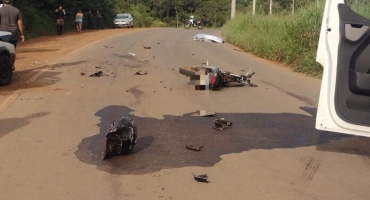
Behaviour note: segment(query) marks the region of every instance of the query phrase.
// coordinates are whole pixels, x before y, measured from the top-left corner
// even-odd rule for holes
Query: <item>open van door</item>
[[[316,129],[362,136],[370,137],[370,36],[370,20],[356,13],[346,4],[344,0],[326,0],[325,9],[322,24],[316,60],[323,66],[324,70],[318,108],[316,122]]]

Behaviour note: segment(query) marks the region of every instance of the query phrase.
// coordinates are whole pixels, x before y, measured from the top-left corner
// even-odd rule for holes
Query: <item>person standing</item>
[[[92,30],[93,28],[94,30],[93,25],[93,18],[94,18],[93,14],[91,10],[90,9],[87,15],[88,25],[88,29]]]
[[[12,6],[12,0],[3,0],[3,6],[0,7],[0,31],[6,31],[11,33],[11,35],[2,37],[5,41],[10,43],[14,45],[16,47],[19,40],[18,32],[20,32],[20,41],[23,42],[25,41],[23,23],[22,15],[18,8]]]
[[[82,31],[83,15],[82,11],[80,9],[76,15],[76,27],[78,32],[81,32]]]
[[[96,17],[96,23],[97,29],[103,29],[102,24],[102,16],[100,12],[98,10],[96,13],[95,19]]]
[[[62,29],[64,25],[64,20],[66,13],[62,6],[58,6],[60,7],[55,10],[56,23],[57,27],[57,35],[62,35]]]

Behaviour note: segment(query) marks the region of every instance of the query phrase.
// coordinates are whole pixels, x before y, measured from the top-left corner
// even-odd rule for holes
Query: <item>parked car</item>
[[[124,27],[133,28],[134,26],[134,20],[130,13],[121,13],[116,15],[113,20],[113,24],[114,28]]]
[[[14,45],[3,41],[1,41],[1,37],[4,36],[11,34],[12,33],[1,31],[0,32],[0,86],[4,86],[9,84],[11,81],[13,72],[15,69],[14,65],[16,56],[15,53],[15,49]]]
[[[369,55],[370,51],[370,20],[351,9],[356,7],[352,7],[343,0],[327,0],[323,17],[321,30],[316,60],[323,66],[324,70],[321,87],[318,109],[316,119],[316,128],[320,130],[370,137],[370,59]],[[361,14],[367,14],[366,12]]]

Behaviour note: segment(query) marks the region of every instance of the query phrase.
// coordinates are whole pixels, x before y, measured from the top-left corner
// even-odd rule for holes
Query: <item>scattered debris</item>
[[[238,49],[234,49],[233,50],[238,51],[242,51],[244,50]]]
[[[208,41],[218,43],[224,43],[223,39],[222,38],[207,34],[198,34],[194,36],[193,39],[194,40],[201,41],[205,42],[203,41]]]
[[[137,55],[134,53],[127,53],[130,55],[135,57]]]
[[[195,180],[199,182],[208,183],[209,183],[208,176],[209,175],[205,174],[197,175],[193,174]]]
[[[97,77],[106,76],[110,76],[106,74],[105,74],[101,71],[97,71],[99,72],[94,73],[88,76],[91,77]]]
[[[158,46],[160,43],[157,43]]]
[[[103,66],[97,66],[94,68],[101,69],[105,69],[105,67]]]
[[[85,76],[86,74],[83,72],[80,73],[81,76]]]
[[[143,48],[146,49],[151,49],[151,47],[150,46],[146,46],[142,45]]]
[[[192,145],[185,145],[186,148],[190,150],[199,151],[205,146],[195,147]]]
[[[192,113],[191,112],[191,116],[198,116],[202,117],[209,116],[214,116],[215,114],[215,112],[209,112],[205,110],[197,110],[196,112]]]
[[[33,62],[37,65],[40,65],[41,63],[37,61]]]
[[[223,129],[227,128],[232,125],[232,122],[229,121],[223,118],[218,118],[220,119],[217,119],[213,121],[214,123],[214,128],[219,130],[223,130]]]
[[[140,70],[138,71],[137,71],[135,75],[144,75],[148,74],[147,71],[143,72]]]

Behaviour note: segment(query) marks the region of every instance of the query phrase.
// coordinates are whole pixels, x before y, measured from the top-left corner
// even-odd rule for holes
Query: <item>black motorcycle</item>
[[[102,157],[103,159],[104,160],[112,156],[117,155],[126,154],[130,152],[136,144],[137,142],[137,128],[135,124],[131,118],[127,117],[122,117],[117,124],[113,122],[108,130],[108,131],[105,136],[106,137],[105,146]]]
[[[197,21],[194,19],[194,16],[190,16],[190,17],[187,23],[184,24],[184,28],[186,29],[190,29],[192,26],[196,27],[200,30],[202,30],[204,27],[206,23],[205,19],[203,17],[201,20]]]

